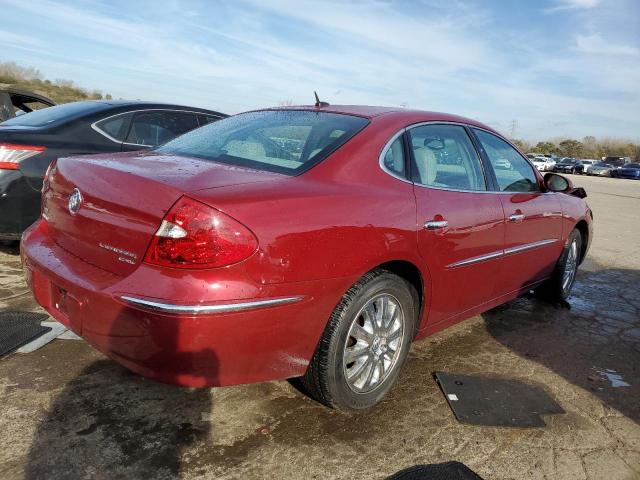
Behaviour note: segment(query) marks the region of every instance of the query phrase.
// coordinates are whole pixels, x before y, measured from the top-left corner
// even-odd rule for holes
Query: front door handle
[[[424,228],[428,230],[436,230],[444,228],[448,226],[448,221],[444,220],[435,220],[431,221],[427,221],[424,225]]]
[[[524,220],[525,219],[525,215],[523,214],[513,214],[509,216],[509,221],[512,222],[520,222]]]

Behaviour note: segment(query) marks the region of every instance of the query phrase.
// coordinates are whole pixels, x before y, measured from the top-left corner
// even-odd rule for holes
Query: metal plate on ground
[[[440,464],[424,465],[419,465],[405,469],[387,478],[387,480],[482,480],[482,478],[476,474],[463,464],[459,462],[452,461]]]
[[[0,357],[12,352],[23,345],[40,336],[50,331],[50,327],[41,326],[40,323],[48,318],[48,315],[30,312],[2,312],[0,315]]]
[[[542,427],[546,425],[541,415],[566,413],[543,389],[512,379],[492,378],[435,372],[435,377],[457,419],[462,423],[477,425],[512,427]]]

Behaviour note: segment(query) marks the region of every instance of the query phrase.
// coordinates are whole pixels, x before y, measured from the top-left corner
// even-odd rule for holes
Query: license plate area
[[[58,313],[57,318],[60,322],[78,334],[81,334],[82,326],[81,314],[82,306],[82,302],[67,290],[52,283],[51,284],[51,300],[50,307]]]

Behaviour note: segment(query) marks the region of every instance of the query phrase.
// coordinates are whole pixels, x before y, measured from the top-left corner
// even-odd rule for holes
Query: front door
[[[503,207],[506,220],[504,258],[500,275],[500,291],[505,294],[515,292],[551,275],[563,247],[561,242],[562,230],[562,210],[558,194],[542,192],[541,185],[532,165],[509,144],[491,133],[474,128],[474,133],[490,165]]]
[[[428,323],[434,324],[483,304],[496,297],[496,280],[499,273],[504,241],[504,215],[499,195],[489,191],[482,164],[466,131],[463,126],[446,124],[425,124],[408,130],[408,139],[412,152],[412,176],[417,205],[418,223],[425,226],[418,231],[418,247],[433,280],[426,291],[430,309]]]

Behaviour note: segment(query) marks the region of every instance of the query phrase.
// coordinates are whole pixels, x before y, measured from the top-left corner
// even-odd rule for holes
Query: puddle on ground
[[[612,388],[629,387],[632,386],[623,380],[623,377],[614,370],[608,369],[597,369],[597,371],[601,376],[602,378],[606,378],[611,384]]]

